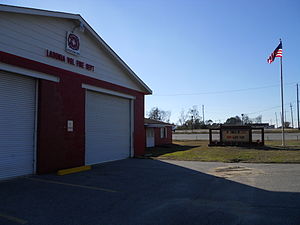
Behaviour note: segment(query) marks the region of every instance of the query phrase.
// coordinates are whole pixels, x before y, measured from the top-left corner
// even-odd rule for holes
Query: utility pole
[[[204,105],[202,105],[202,109],[203,119],[203,125],[205,125],[204,112]]]
[[[191,126],[192,132],[193,134],[194,122],[194,114],[195,110],[193,108],[191,111],[192,115],[191,116]]]
[[[278,128],[278,124],[277,113],[275,111],[276,124],[276,128]]]
[[[191,128],[192,130],[192,134],[193,132],[193,122],[194,124],[193,119],[194,118],[192,114],[191,118],[192,122],[191,126],[192,124]]]
[[[291,116],[291,121],[292,125],[291,123],[292,126],[290,127],[294,128],[293,117],[293,112],[292,105],[290,102]]]
[[[299,114],[299,97],[298,86],[298,82],[296,88],[297,86],[297,114],[298,126],[298,130],[300,130]]]

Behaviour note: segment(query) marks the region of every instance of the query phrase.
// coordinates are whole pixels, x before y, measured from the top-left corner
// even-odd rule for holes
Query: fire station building
[[[93,164],[122,159],[143,154],[145,146],[144,111],[144,96],[152,93],[149,88],[101,38],[80,15],[18,7],[4,5],[0,5],[0,179],[29,174],[54,172],[61,169]]]

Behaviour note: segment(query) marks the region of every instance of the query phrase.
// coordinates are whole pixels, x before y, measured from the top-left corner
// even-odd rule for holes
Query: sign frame
[[[264,146],[264,127],[256,127],[249,125],[220,125],[220,127],[216,128],[210,128],[209,131],[209,146]],[[252,135],[254,130],[258,130],[261,131],[261,140],[253,141],[252,139]],[[213,131],[219,131],[219,140],[213,140],[212,135],[213,137]]]
[[[66,35],[66,52],[68,52],[69,53],[77,56],[80,55],[80,37],[73,32],[67,32]]]

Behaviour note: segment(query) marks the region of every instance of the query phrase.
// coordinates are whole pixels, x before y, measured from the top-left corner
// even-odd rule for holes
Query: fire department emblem
[[[71,32],[67,32],[66,45],[66,51],[70,53],[75,55],[79,55],[80,53],[79,49],[80,47],[80,38],[78,36]]]

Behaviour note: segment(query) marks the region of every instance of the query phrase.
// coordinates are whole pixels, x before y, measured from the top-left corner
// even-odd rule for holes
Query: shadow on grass
[[[169,145],[164,145],[148,148],[146,148],[145,155],[147,157],[158,157],[165,154],[181,151],[184,151],[189,150],[196,147],[201,147],[201,145],[187,145],[171,144],[167,144]]]
[[[240,147],[243,149],[253,149],[257,150],[272,151],[300,151],[300,146],[285,146],[285,147],[277,145],[267,145],[263,146],[256,146]]]

